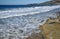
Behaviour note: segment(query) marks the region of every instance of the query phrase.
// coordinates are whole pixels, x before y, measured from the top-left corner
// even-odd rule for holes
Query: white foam
[[[0,11],[0,21],[4,22],[6,24],[0,24],[0,29],[1,27],[0,32],[1,32],[4,33],[0,36],[4,35],[7,35],[6,39],[9,39],[7,37],[9,37],[11,35],[12,36],[16,36],[14,38],[19,39],[18,37],[21,37],[22,38],[30,36],[33,32],[37,33],[41,32],[38,27],[39,27],[39,26],[44,24],[48,18],[46,17],[56,17],[58,15],[54,15],[57,13],[50,13],[46,14],[48,13],[39,14],[37,13],[45,12],[58,8],[60,8],[60,5],[56,6],[46,6],[40,7],[36,7],[32,8],[34,7],[28,8],[21,8],[8,10],[2,11]],[[16,17],[17,15],[19,17]],[[15,17],[13,17],[14,15]],[[12,34],[10,34],[11,32]],[[54,12],[54,11],[53,10],[53,12]],[[32,15],[29,15],[30,14]],[[24,15],[26,16],[23,16]],[[9,17],[11,18],[8,18]],[[4,19],[3,20],[3,18],[4,18]],[[18,29],[15,29],[16,28]],[[14,33],[14,31],[15,31],[15,32]],[[0,34],[1,34],[2,33],[0,33]],[[13,38],[12,38],[12,39],[13,39]]]
[[[0,18],[5,18],[15,16],[20,16],[24,15],[35,14],[43,12],[45,12],[58,8],[60,8],[60,5],[55,5],[57,6],[48,6],[36,7],[24,8],[11,9],[10,10],[0,11]]]

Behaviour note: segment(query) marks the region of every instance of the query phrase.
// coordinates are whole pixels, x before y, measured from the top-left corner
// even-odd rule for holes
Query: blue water
[[[3,9],[1,10],[5,9],[10,8],[8,9],[13,8],[19,8],[30,7],[34,7],[38,6],[36,7],[41,6],[51,6],[55,4],[29,4],[27,5],[0,5],[0,9]]]
[[[38,6],[34,7],[29,5],[30,6],[22,5],[0,5],[0,31],[1,33],[2,31],[2,35],[0,32],[0,38],[1,37],[5,36],[6,39],[9,39],[6,37],[13,36],[11,35],[16,36],[16,39],[22,38],[22,37],[19,36],[30,36],[31,34],[35,32],[36,33],[37,33],[41,32],[39,28],[37,28],[41,25],[42,25],[47,21],[48,17],[50,17],[55,18],[59,15],[54,12],[59,12],[60,10],[60,5],[52,6],[40,6],[36,7]],[[1,12],[1,10],[2,10],[2,11]],[[11,33],[11,34],[10,35],[10,33]],[[15,37],[14,36],[14,38],[15,38]],[[18,37],[19,37],[20,38],[18,38]],[[12,37],[12,39],[13,39],[13,38]]]
[[[30,6],[22,5],[0,5],[0,8],[17,8],[24,7],[28,7]]]

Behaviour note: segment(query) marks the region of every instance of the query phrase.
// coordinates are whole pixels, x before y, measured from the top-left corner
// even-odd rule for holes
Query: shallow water
[[[16,39],[27,37],[30,36],[33,32],[38,33],[41,32],[38,27],[41,25],[43,25],[46,21],[48,19],[48,17],[51,17],[54,18],[58,16],[58,14],[54,12],[55,11],[57,12],[58,10],[54,10],[58,8],[60,8],[60,5],[56,5],[56,6],[31,7],[31,8],[17,8],[17,9],[9,9],[9,10],[3,10],[3,11],[0,11],[0,37],[5,37],[5,39],[9,39],[10,36],[11,36],[11,39],[15,38]],[[54,13],[51,13],[51,12],[54,12]],[[60,9],[59,9],[60,10]]]

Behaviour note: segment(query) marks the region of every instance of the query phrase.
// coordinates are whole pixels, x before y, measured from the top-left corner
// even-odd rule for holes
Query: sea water
[[[14,8],[5,8],[3,11],[3,7],[1,10],[0,8],[0,38],[4,39],[2,38],[6,39],[10,39],[8,38],[13,39],[23,39],[24,38],[25,39],[25,37],[31,36],[31,35],[33,32],[38,33],[42,31],[39,29],[39,26],[44,24],[47,20],[49,17],[55,18],[60,14],[55,13],[59,11],[60,11],[60,5],[55,5],[53,6],[42,6],[32,7],[28,7],[20,8],[22,7]]]

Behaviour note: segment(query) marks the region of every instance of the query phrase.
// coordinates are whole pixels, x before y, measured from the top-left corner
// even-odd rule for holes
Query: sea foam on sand
[[[54,18],[56,17],[59,15],[56,13],[55,12],[57,12],[57,8],[59,8],[60,11],[60,5],[56,5],[56,6],[43,6],[43,7],[19,8],[19,9],[11,9],[11,10],[0,11],[0,39],[1,37],[4,37],[4,39],[9,39],[10,38],[10,39],[13,39],[14,38],[14,39],[20,39],[20,38],[22,39],[31,35],[33,32],[37,33],[42,32],[39,30],[39,28],[38,28],[40,25],[43,25],[46,21],[48,19],[48,17],[53,17]],[[54,13],[51,13],[51,12],[54,12]],[[54,12],[54,11],[56,11]]]

